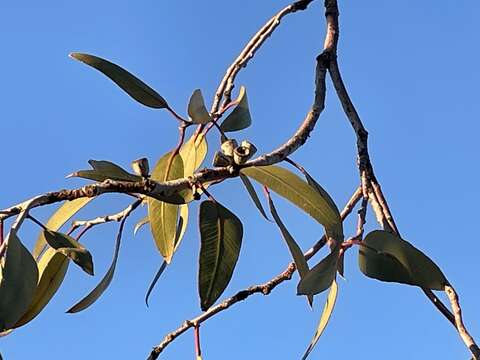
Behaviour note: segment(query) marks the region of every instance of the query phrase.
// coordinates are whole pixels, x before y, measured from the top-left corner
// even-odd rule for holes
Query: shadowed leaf
[[[449,283],[437,265],[428,257],[409,243],[388,232],[380,230],[377,230],[370,233],[365,237],[364,244],[360,249],[359,254],[359,265],[360,269],[366,276],[383,281],[391,282],[395,282],[418,286],[434,290],[444,290],[445,285]]]
[[[93,160],[89,160],[88,163],[92,166],[93,170],[81,170],[68,175],[68,177],[79,177],[92,180],[99,182],[102,182],[108,179],[120,181],[124,181],[137,182],[142,180],[142,177],[129,173],[125,170],[119,166],[111,162],[102,160],[102,161]]]
[[[11,329],[28,309],[34,295],[38,279],[38,270],[37,265],[34,259],[15,234],[11,233],[5,240],[7,243],[4,255],[0,260],[0,332]]]
[[[165,99],[159,94],[139,79],[121,67],[109,61],[96,56],[82,53],[71,53],[70,57],[80,61],[98,70],[108,77],[134,99],[144,105],[153,108],[168,108],[168,105]]]
[[[149,307],[149,298],[159,279],[168,265],[166,261],[163,261],[160,267],[150,285],[147,291],[145,298],[145,302],[147,307]]]
[[[310,344],[302,358],[302,360],[306,360],[309,355],[313,350],[324,331],[330,319],[336,302],[338,291],[338,286],[335,280],[332,283],[325,305],[322,314],[315,334]]]
[[[94,275],[93,266],[93,262],[92,257],[90,253],[84,246],[79,243],[72,237],[62,233],[48,230],[44,230],[43,232],[47,243],[54,249],[68,257],[84,270],[84,271],[90,275]]]
[[[205,124],[211,122],[212,120],[207,109],[206,110],[204,99],[202,93],[200,89],[196,89],[191,96],[189,101],[188,108],[188,114],[192,122],[196,124]]]
[[[329,288],[335,279],[339,252],[339,247],[338,247],[328,255],[308,272],[300,281],[297,287],[297,295],[315,295],[320,293]]]
[[[248,177],[240,173],[240,178],[243,184],[254,203],[257,208],[261,214],[267,221],[271,221],[266,214],[266,213],[258,196],[253,186]]]
[[[201,246],[199,260],[200,265],[199,270],[199,290],[202,310],[204,311],[211,307],[221,295],[227,286],[231,278],[240,253],[243,234],[243,227],[241,221],[232,213],[220,204],[209,200],[207,200],[201,203],[199,213],[199,223],[201,239]]]
[[[250,126],[252,121],[250,113],[249,108],[246,90],[244,86],[241,86],[238,98],[236,99],[237,105],[234,109],[225,119],[219,127],[225,132],[229,132],[238,131],[246,128]]]

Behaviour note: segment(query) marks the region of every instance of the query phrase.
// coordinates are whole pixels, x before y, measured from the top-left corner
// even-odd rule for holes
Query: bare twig
[[[212,317],[218,313],[226,310],[233,305],[244,300],[254,294],[261,294],[266,295],[270,294],[272,290],[285,281],[290,280],[296,269],[295,263],[291,262],[284,271],[266,283],[259,285],[255,285],[238,292],[233,296],[224,300],[220,303],[213,307],[194,319],[185,321],[180,327],[166,336],[160,344],[153,349],[147,360],[157,359],[161,352],[173,341],[189,329],[199,325]],[[360,186],[352,196],[345,206],[341,213],[341,217],[342,221],[346,219],[362,196]],[[326,243],[326,236],[323,236],[317,243],[304,253],[305,258],[308,260],[314,256]]]

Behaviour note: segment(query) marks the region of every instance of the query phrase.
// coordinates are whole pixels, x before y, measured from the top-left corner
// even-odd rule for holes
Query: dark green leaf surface
[[[244,86],[240,87],[240,92],[238,98],[236,99],[237,105],[234,109],[225,119],[219,127],[225,132],[229,132],[238,131],[246,128],[250,126],[252,122],[250,113],[249,108],[246,90]]]
[[[98,70],[108,77],[134,99],[144,105],[153,108],[167,108],[168,104],[164,98],[154,90],[139,79],[121,67],[109,61],[96,56],[82,53],[71,53],[70,57],[80,61]]]
[[[448,281],[438,266],[428,257],[409,243],[388,232],[380,230],[376,230],[368,234],[365,238],[364,243],[366,245],[361,247],[359,253],[359,265],[360,269],[366,276],[383,281],[391,282],[395,282],[418,286],[434,290],[443,290]]]
[[[199,213],[199,223],[201,239],[201,246],[199,260],[199,290],[202,310],[206,310],[212,306],[221,295],[227,286],[233,274],[240,252],[243,234],[243,227],[241,221],[232,213],[220,204],[208,200],[201,203]]]
[[[308,272],[300,281],[297,287],[297,291],[298,295],[315,295],[324,291],[330,287],[336,276],[338,258],[339,254],[339,246],[335,250],[328,255]]]
[[[268,221],[270,221],[270,220],[266,214],[265,210],[264,210],[261,202],[251,182],[248,177],[240,173],[240,175],[239,176],[243,184],[254,203],[257,208],[263,217]]]
[[[48,230],[44,230],[43,232],[47,243],[54,249],[68,257],[84,270],[84,271],[90,275],[94,274],[92,257],[90,253],[84,246],[79,243],[72,237],[62,233]]]
[[[0,333],[12,328],[27,310],[33,298],[37,284],[38,278],[38,270],[37,265],[34,259],[15,234],[10,233],[6,240],[7,242],[4,256],[0,260]]]
[[[338,224],[341,222],[338,211],[330,205],[329,201],[324,198],[313,188],[309,184],[287,169],[272,165],[273,166],[253,167],[242,169],[241,172],[266,186],[291,202],[303,210],[323,225],[328,228]]]
[[[207,109],[206,109],[203,96],[200,89],[196,89],[191,96],[189,101],[188,108],[188,114],[192,122],[196,124],[205,124],[211,122],[212,120]]]
[[[124,181],[137,182],[143,180],[140,176],[128,173],[128,172],[119,166],[111,162],[102,160],[102,161],[93,160],[89,160],[88,163],[92,166],[93,170],[81,170],[71,174],[67,177],[79,177],[88,179],[100,182],[104,181],[108,179],[120,181]]]

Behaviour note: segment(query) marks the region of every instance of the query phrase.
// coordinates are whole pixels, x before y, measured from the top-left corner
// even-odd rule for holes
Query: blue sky
[[[0,2],[1,80],[0,132],[3,155],[0,209],[43,192],[84,184],[79,180],[65,180],[64,175],[87,167],[87,159],[107,159],[126,166],[133,160],[146,155],[151,163],[173,147],[177,139],[176,124],[165,112],[152,110],[135,103],[100,74],[66,57],[72,50],[96,54],[124,66],[160,92],[180,112],[185,112],[188,97],[195,88],[201,88],[206,98],[211,98],[222,74],[252,33],[288,1],[164,1],[86,0],[81,2],[16,0]],[[341,2],[341,33],[339,60],[347,86],[370,135],[371,158],[403,236],[434,259],[460,293],[466,322],[473,335],[480,338],[478,267],[480,248],[476,226],[480,174],[478,158],[480,58],[478,43],[480,8],[478,1],[405,1]],[[195,215],[190,220],[189,230],[172,264],[153,293],[149,310],[143,303],[144,293],[161,259],[146,228],[134,239],[132,225],[143,216],[144,208],[127,225],[114,282],[101,299],[86,311],[72,316],[63,312],[88,292],[104,274],[111,260],[117,224],[108,224],[91,231],[85,242],[95,258],[96,278],[89,278],[72,265],[57,296],[37,319],[0,341],[0,350],[5,360],[98,358],[141,359],[173,329],[200,312],[196,286],[199,239]],[[436,311],[417,288],[368,280],[357,270],[356,248],[347,253],[346,281],[340,281],[339,298],[331,323],[311,358],[427,359],[466,359],[469,355],[452,327]],[[273,149],[293,134],[312,102],[314,61],[323,44],[324,28],[322,1],[317,1],[308,11],[289,17],[236,82],[247,86],[254,124],[237,138],[250,140],[263,152]],[[302,354],[314,332],[326,295],[318,296],[313,313],[295,293],[297,277],[267,297],[255,296],[205,323],[201,330],[204,359],[297,359]],[[307,144],[293,158],[304,165],[342,206],[357,186],[354,136],[329,85],[327,108]],[[259,217],[238,180],[233,180],[212,189],[213,195],[242,219],[245,229],[242,253],[233,279],[224,295],[267,280],[283,270],[290,257],[276,227]],[[279,213],[304,250],[321,235],[322,229],[315,222],[276,196]],[[131,200],[121,196],[104,196],[78,216],[85,219],[118,211]],[[189,332],[169,346],[162,359],[194,359],[193,335]],[[21,232],[21,239],[31,247],[39,229],[28,223]],[[47,219],[52,207],[34,212],[38,218]],[[215,135],[209,142],[212,153],[219,144]],[[367,229],[378,228],[373,217],[369,215]],[[350,234],[355,230],[349,221],[346,232]]]

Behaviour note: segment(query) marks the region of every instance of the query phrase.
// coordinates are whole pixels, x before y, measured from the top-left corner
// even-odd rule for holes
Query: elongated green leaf
[[[94,198],[81,198],[65,202],[52,216],[47,222],[46,226],[49,230],[56,231],[62,227],[65,223]],[[33,253],[33,257],[38,260],[39,257],[47,245],[43,232],[41,232],[34,247]]]
[[[81,300],[69,309],[66,313],[76,313],[86,309],[94,303],[104,292],[110,284],[113,278],[118,258],[121,243],[121,239],[126,218],[121,221],[117,236],[116,241],[113,259],[111,264],[106,274],[95,288],[87,295]]]
[[[101,182],[108,179],[120,181],[124,181],[137,182],[143,180],[140,176],[128,173],[128,172],[119,166],[113,163],[104,160],[100,161],[94,160],[89,160],[88,163],[92,166],[93,170],[82,170],[72,173],[67,177],[79,177]]]
[[[38,270],[36,262],[29,252],[14,233],[10,233],[6,239],[7,243],[4,255],[0,260],[0,332],[11,329],[28,309],[34,295],[38,279]]]
[[[32,320],[42,311],[52,298],[59,288],[65,277],[68,267],[69,262],[67,257],[53,249],[49,248],[42,256],[38,263],[39,275],[39,280],[32,300],[27,311],[15,325],[16,328],[24,325]]]
[[[62,233],[48,230],[43,231],[46,242],[54,249],[68,257],[84,270],[88,274],[93,276],[94,272],[93,267],[93,262],[92,257],[89,251],[72,237]]]
[[[180,155],[183,161],[184,167],[184,176],[190,176],[200,167],[204,160],[207,154],[208,148],[207,142],[205,136],[201,134],[197,136],[193,135],[180,149]]]
[[[201,203],[199,213],[199,223],[201,239],[201,245],[199,261],[199,291],[202,310],[207,310],[221,295],[227,286],[233,274],[240,252],[243,234],[243,227],[241,221],[231,212],[220,204],[210,200],[207,200]]]
[[[376,230],[368,234],[365,238],[364,242],[365,246],[362,246],[359,253],[359,265],[360,269],[366,276],[383,281],[404,283],[405,284],[414,285],[433,290],[443,290],[448,281],[438,266],[422,252],[407,242],[388,232],[380,230]]]
[[[324,331],[330,319],[336,302],[338,291],[338,286],[335,280],[332,283],[322,314],[315,334],[305,353],[302,358],[302,360],[306,360],[309,355],[313,350]]]
[[[132,74],[119,66],[109,61],[96,56],[82,53],[71,53],[70,57],[80,61],[98,70],[108,77],[134,99],[144,105],[153,108],[168,108],[168,104],[164,98],[154,90]]]
[[[168,265],[166,261],[163,261],[159,269],[155,275],[147,291],[145,298],[145,302],[147,307],[149,307],[149,298],[157,283],[163,273]]]
[[[205,124],[211,122],[212,120],[207,109],[206,108],[204,100],[202,93],[200,89],[196,89],[193,93],[189,101],[188,108],[188,114],[192,122],[198,124]]]
[[[261,214],[267,221],[271,221],[266,214],[265,210],[264,210],[261,202],[253,186],[248,177],[240,173],[240,178],[243,184],[255,205]]]
[[[327,228],[329,228],[342,222],[336,209],[331,206],[328,200],[324,198],[313,188],[299,177],[288,170],[277,166],[252,167],[242,169],[241,172],[271,189],[303,210]]]
[[[246,128],[250,126],[252,121],[250,113],[249,108],[246,90],[244,86],[241,86],[238,98],[236,99],[237,105],[234,109],[225,119],[219,127],[225,132],[229,132],[238,131]]]
[[[152,198],[148,198],[148,214],[151,230],[157,247],[167,263],[171,263],[170,262],[174,253],[176,238],[177,222],[179,210],[179,206],[174,204],[163,202]],[[177,179],[183,177],[184,173],[182,157],[177,154],[170,162],[171,154],[170,151],[159,160],[152,173],[152,180],[163,181]]]
[[[323,198],[328,202],[330,206],[336,213],[340,218],[340,213],[338,208],[333,200],[330,196],[316,180],[312,177],[310,175],[304,168],[304,174],[308,184],[314,188],[320,195]]]
[[[308,272],[300,281],[297,287],[297,295],[315,295],[324,291],[330,287],[336,276],[338,258],[339,254],[339,246],[335,250],[328,255]]]

